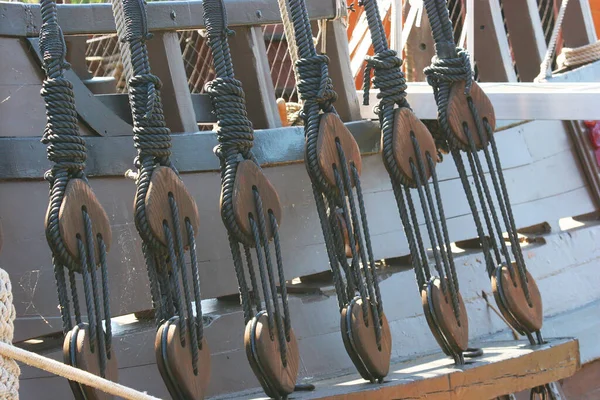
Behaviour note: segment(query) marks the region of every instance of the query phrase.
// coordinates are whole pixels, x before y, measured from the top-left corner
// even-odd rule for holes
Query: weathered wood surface
[[[546,345],[531,347],[523,343],[505,342],[497,342],[481,343],[485,355],[460,368],[455,367],[452,361],[440,355],[435,355],[397,364],[391,366],[392,373],[386,377],[385,383],[380,385],[364,383],[356,374],[317,382],[315,392],[295,393],[294,399],[348,399],[403,399],[476,400],[489,399],[513,391],[517,391],[571,376],[580,368],[579,361],[578,342],[572,339],[553,339]],[[239,396],[225,396],[221,399],[257,399],[262,398],[261,394],[245,392]]]
[[[116,29],[111,4],[107,3],[92,3],[80,8],[76,4],[58,4],[58,19],[65,35],[114,33]],[[167,3],[152,3],[147,5],[148,23],[148,30],[153,31],[197,29],[204,28],[203,11],[202,1],[171,1]],[[38,37],[41,25],[40,4],[1,2],[0,7],[0,36]],[[226,10],[229,26],[258,25],[281,23],[280,12],[276,2],[272,1],[267,2],[255,0],[231,0],[226,2]],[[307,8],[310,19],[330,19],[336,17],[336,6],[335,1],[307,0]]]
[[[594,205],[561,122],[540,121],[522,125],[496,134],[517,223],[521,227],[594,211]],[[57,304],[47,300],[56,298],[50,256],[43,230],[44,213],[47,205],[47,183],[40,181],[7,181],[0,184],[0,211],[5,233],[5,245],[0,261],[0,266],[12,275],[17,314],[15,340],[19,340],[61,330]],[[123,178],[97,178],[91,180],[91,185],[110,218],[113,235],[113,248],[109,256],[109,281],[121,283],[112,287],[111,307],[116,316],[150,308],[148,283],[138,235],[133,222],[134,183]],[[303,164],[290,164],[265,169],[265,173],[278,192],[283,208],[283,222],[280,230],[286,275],[289,279],[328,270],[327,258],[307,174]],[[201,224],[198,236],[198,253],[203,297],[210,298],[237,293],[237,285],[225,233],[219,214],[219,174],[211,173],[183,174],[183,180],[198,204]],[[362,183],[376,259],[399,257],[409,253],[387,173],[378,154],[363,158]],[[477,237],[456,170],[449,159],[439,165],[438,172],[450,236],[454,241]],[[484,282],[482,287],[489,287],[489,282]]]

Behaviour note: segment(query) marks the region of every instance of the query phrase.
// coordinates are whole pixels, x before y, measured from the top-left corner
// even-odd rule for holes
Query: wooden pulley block
[[[422,185],[432,176],[428,161],[428,155],[433,159],[434,163],[438,162],[437,150],[435,142],[431,134],[427,128],[416,116],[411,109],[404,107],[396,110],[395,112],[393,136],[392,140],[394,160],[406,183],[414,187],[415,183],[411,167],[411,162],[418,168],[417,157],[412,140],[411,136],[414,136],[420,147],[420,156],[423,162],[426,176],[425,180],[421,180]]]
[[[188,191],[180,177],[169,167],[160,166],[155,168],[152,174],[145,200],[146,215],[149,226],[153,234],[163,245],[167,246],[167,241],[164,230],[165,221],[172,232],[175,232],[169,197],[172,196],[177,204],[179,217],[179,223],[182,234],[184,248],[190,245],[186,232],[186,226],[185,222],[188,218],[197,236],[199,228],[199,215],[196,203],[192,196]]]
[[[234,183],[233,194],[233,209],[236,221],[238,225],[244,234],[249,237],[253,237],[249,216],[253,215],[254,220],[258,225],[256,203],[253,189],[257,190],[261,198],[267,233],[269,239],[273,238],[273,232],[270,221],[269,211],[273,213],[279,226],[282,218],[282,209],[278,194],[273,186],[266,177],[261,169],[252,160],[243,160],[238,165]]]
[[[108,217],[88,183],[81,179],[71,179],[66,187],[64,198],[59,211],[59,215],[58,224],[61,237],[66,249],[73,259],[77,261],[80,259],[79,255],[78,236],[87,246],[86,239],[86,232],[83,215],[83,210],[87,211],[92,223],[92,231],[94,238],[101,236],[105,244],[107,252],[109,251],[112,238],[112,234]],[[98,263],[100,259],[100,250],[96,240],[94,241],[95,247],[95,259]],[[48,208],[46,216],[46,227],[47,227],[50,208]],[[76,262],[75,270],[80,271],[80,264]]]
[[[421,292],[423,309],[428,323],[433,334],[436,340],[444,352],[449,355],[460,354],[468,349],[468,320],[466,308],[460,292],[457,293],[460,316],[459,320],[457,320],[454,312],[450,293],[444,293],[441,286],[441,280],[437,277],[431,279],[427,284],[426,288]]]
[[[317,143],[317,150],[319,167],[328,183],[333,187],[337,187],[333,166],[335,165],[341,175],[341,164],[336,142],[340,143],[344,153],[346,160],[348,171],[351,171],[350,164],[354,164],[360,176],[362,168],[362,161],[359,147],[354,137],[346,127],[337,114],[333,113],[324,113],[321,117],[320,121],[319,132]],[[350,174],[352,185],[356,185],[351,174]]]
[[[101,374],[100,362],[98,352],[98,345],[96,344],[94,353],[91,351],[89,339],[89,325],[81,323],[68,332],[63,343],[63,357],[65,363],[72,366],[86,371],[98,376],[102,375]],[[77,400],[105,400],[114,399],[113,395],[108,394],[99,390],[73,381],[68,381],[76,399]],[[117,360],[113,352],[107,360],[104,377],[109,380],[114,382],[118,382],[118,369]],[[98,340],[104,340],[104,338],[98,338]]]
[[[385,313],[381,317],[382,321],[381,330],[381,347],[377,347],[376,335],[374,327],[373,315],[371,309],[372,304],[369,304],[368,311],[368,325],[365,325],[362,305],[363,300],[359,297],[355,297],[342,311],[341,316],[341,331],[344,344],[348,353],[361,376],[365,379],[370,381],[381,380],[388,375],[391,356],[392,341],[390,328]]]
[[[482,132],[485,140],[482,144],[477,130],[477,126],[468,103],[468,99],[470,98],[478,111],[479,117],[483,122],[484,118],[492,128],[492,133],[495,129],[495,113],[490,100],[477,83],[473,81],[468,97],[464,94],[466,83],[465,81],[453,83],[450,91],[447,115],[449,125],[455,137],[464,148],[469,148],[469,142],[464,130],[464,124],[467,125],[475,143],[477,149],[481,149],[488,144],[487,137],[487,132]]]
[[[287,355],[287,365],[284,366],[281,358],[278,331],[273,326],[273,340],[270,335],[267,311],[260,311],[246,326],[244,341],[245,349],[251,367],[266,394],[274,399],[286,396],[294,391],[299,367],[299,352],[296,338],[293,329],[290,330],[290,340],[286,341]]]
[[[350,233],[344,217],[342,209],[336,209],[335,214],[336,212],[336,218],[343,241],[344,245],[344,251],[347,258],[353,258],[352,251],[350,244]],[[359,243],[355,240],[355,250],[358,255],[359,249]]]
[[[491,279],[492,289],[497,303],[501,311],[510,323],[516,322],[515,329],[523,334],[537,332],[542,328],[543,320],[543,306],[540,292],[534,279],[528,271],[526,273],[527,282],[522,282],[517,270],[517,265],[513,262],[513,267],[515,270],[516,285],[511,276],[508,267],[504,265],[497,267]],[[526,285],[529,290],[532,306],[529,305],[525,296],[522,285]]]
[[[193,371],[191,346],[198,346],[192,342],[189,329],[186,333],[183,345],[180,339],[179,317],[175,316],[162,324],[158,329],[155,342],[155,350],[158,368],[170,394],[175,399],[189,400],[204,399],[210,382],[211,366],[211,355],[205,338],[202,339],[202,347],[198,349],[197,373]]]

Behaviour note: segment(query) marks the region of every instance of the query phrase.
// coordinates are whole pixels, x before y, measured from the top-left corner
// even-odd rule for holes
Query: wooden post
[[[498,0],[481,0],[474,2],[474,10],[468,10],[468,12],[474,11],[474,57],[477,64],[479,75],[479,80],[483,82],[516,82],[516,74],[514,70],[507,37],[504,28],[499,5]]]
[[[519,2],[509,1],[502,2],[508,33],[513,40],[511,40],[512,49],[518,69],[520,81],[525,82],[532,82],[535,77],[539,74],[540,66],[543,60],[547,47],[545,41],[544,34],[538,9],[536,0],[525,0],[525,5]]]
[[[335,104],[336,109],[342,121],[346,122],[360,120],[361,118],[359,100],[357,95],[353,76],[350,64],[350,58],[346,28],[341,20],[335,20],[327,22],[326,43],[326,51],[330,59],[329,68],[329,72],[334,84],[334,88],[339,97]]]
[[[156,33],[153,39],[148,41],[147,45],[152,72],[158,76],[162,82],[161,94],[166,123],[173,133],[196,132],[198,129],[188,84],[177,32],[176,31]]]
[[[427,13],[423,11],[420,23],[420,27],[417,27],[417,20],[408,34],[406,45],[406,75],[407,81],[414,82],[422,82],[426,80],[423,71],[424,68],[430,65],[432,57],[435,55],[435,46]]]
[[[269,66],[262,27],[239,27],[234,29],[235,35],[229,38],[229,43],[233,61],[236,78],[242,82],[246,97],[253,100],[246,103],[248,113],[255,129],[264,129],[281,127],[281,123],[276,102],[276,97]]]
[[[593,43],[597,40],[590,8],[588,0],[571,0],[566,9],[561,32],[564,42],[564,47],[573,48],[580,47],[588,44]]]

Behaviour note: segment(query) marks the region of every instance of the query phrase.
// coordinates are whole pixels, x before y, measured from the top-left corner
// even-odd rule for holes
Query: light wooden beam
[[[600,102],[600,83],[564,83],[485,83],[479,84],[491,100],[498,120],[528,120],[532,119],[547,120],[575,120],[600,119],[600,111],[597,106]],[[408,83],[407,98],[417,116],[422,119],[437,119],[437,108],[431,87],[425,83]],[[362,118],[377,119],[372,109],[378,102],[377,95],[379,90],[370,90],[370,106],[361,106]],[[362,91],[358,91],[358,97],[362,98]]]
[[[533,347],[521,342],[482,342],[484,356],[472,359],[468,365],[456,367],[451,359],[441,354],[419,358],[390,366],[390,372],[383,384],[369,384],[355,374],[326,380],[315,383],[316,388],[313,392],[301,393],[293,393],[296,400],[318,399],[337,400],[367,399],[372,400],[395,399],[459,400],[475,400],[490,399],[507,393],[520,391],[562,379],[574,375],[580,367],[578,341],[574,339],[550,339],[547,344]],[[262,399],[265,395],[253,394],[244,391],[243,397],[228,396],[228,398]]]

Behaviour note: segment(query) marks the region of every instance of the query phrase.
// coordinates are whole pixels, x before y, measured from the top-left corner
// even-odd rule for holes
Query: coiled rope
[[[136,192],[134,210],[136,227],[143,241],[142,248],[146,263],[150,284],[151,295],[157,326],[175,316],[179,316],[178,322],[181,343],[185,343],[185,336],[189,332],[193,345],[189,346],[192,356],[192,368],[196,374],[198,370],[198,351],[202,348],[203,330],[199,276],[196,253],[195,232],[189,218],[185,218],[185,226],[180,226],[179,206],[171,195],[169,201],[173,230],[164,223],[164,233],[166,244],[161,243],[150,228],[146,207],[146,199],[154,170],[159,166],[171,168],[177,175],[176,169],[171,161],[171,142],[170,131],[166,126],[160,94],[161,83],[159,78],[151,73],[146,41],[152,37],[148,30],[145,4],[143,0],[117,0],[120,4],[112,6],[121,45],[121,52],[127,55],[124,61],[131,60],[132,75],[128,82],[129,97],[133,120],[133,138],[137,153],[134,163],[138,170],[136,174]],[[184,242],[189,244],[192,287],[190,287],[185,256]]]
[[[369,306],[373,316],[377,345],[381,349],[381,330],[383,307],[375,269],[375,264],[358,171],[353,162],[348,169],[345,155],[338,141],[337,146],[340,164],[335,171],[336,185],[332,186],[326,180],[318,162],[317,144],[322,113],[336,113],[333,103],[338,98],[328,73],[328,56],[318,55],[314,45],[306,4],[304,0],[288,0],[289,11],[293,23],[299,58],[296,65],[298,79],[297,84],[299,96],[304,101],[302,115],[304,122],[306,143],[305,148],[305,164],[312,183],[313,192],[322,229],[339,305],[340,311],[358,294],[362,299],[362,308],[366,326]],[[348,230],[349,245],[352,253],[352,259],[349,265],[344,250],[343,239],[337,219],[338,214],[343,219]],[[356,200],[352,191],[351,181],[355,182]]]
[[[76,271],[82,275],[89,328],[90,350],[99,357],[101,377],[105,375],[107,359],[111,357],[112,336],[106,258],[106,244],[101,236],[95,237],[92,231],[92,221],[86,209],[82,210],[85,229],[85,237],[77,238],[79,260],[74,259],[68,251],[59,228],[59,213],[65,199],[65,190],[73,178],[88,182],[84,172],[86,157],[85,140],[79,135],[77,114],[72,84],[64,78],[63,71],[71,66],[65,61],[66,49],[64,38],[57,20],[56,3],[52,0],[42,0],[41,5],[42,24],[39,43],[46,75],[41,91],[46,107],[47,122],[41,143],[47,144],[48,159],[52,162],[52,168],[44,175],[50,186],[50,201],[46,224],[46,237],[52,252],[54,269],[64,333],[69,332],[73,327],[70,303],[64,269],[68,270],[72,304],[77,325],[82,323],[75,277]],[[100,267],[101,290],[99,287],[96,268],[99,263]],[[100,259],[96,260],[96,246]],[[102,324],[105,319],[106,333]]]
[[[434,255],[435,265],[444,292],[449,292],[455,316],[460,326],[460,310],[458,300],[458,280],[449,238],[434,161],[435,154],[427,154],[427,161],[422,159],[420,145],[412,134],[412,142],[416,159],[410,161],[412,180],[405,178],[400,172],[394,156],[395,151],[393,141],[396,110],[400,108],[410,108],[406,98],[406,82],[401,69],[402,61],[394,50],[389,49],[376,0],[362,0],[375,52],[374,56],[367,57],[364,78],[364,104],[368,106],[371,81],[371,73],[374,72],[373,84],[379,91],[377,98],[381,100],[374,110],[379,117],[382,134],[384,164],[389,172],[400,215],[408,242],[419,290],[423,290],[431,277],[427,253],[416,216],[410,187],[416,188]],[[434,199],[427,181],[426,168],[430,170],[433,183]],[[454,355],[458,361],[462,360],[461,355]]]
[[[238,224],[234,210],[234,186],[240,160],[250,160],[260,169],[252,151],[254,137],[252,124],[247,116],[244,92],[240,81],[235,79],[230,50],[227,38],[232,32],[227,27],[227,18],[224,5],[222,0],[205,0],[203,3],[208,42],[212,52],[216,78],[206,85],[206,91],[210,95],[218,121],[216,131],[219,144],[215,150],[221,164],[221,217],[228,231],[229,243],[233,258],[246,324],[262,309],[259,288],[251,252],[252,247],[255,253],[271,337],[275,329],[278,334],[280,356],[284,367],[287,367],[287,349],[286,342],[290,341],[291,321],[280,244],[278,221],[271,210],[267,210],[269,218],[265,219],[263,202],[259,188],[253,187],[254,203],[253,212],[249,219],[252,230],[251,235],[245,234]],[[272,231],[275,251],[276,274],[273,266],[268,228]],[[281,307],[278,299],[276,281],[278,281],[281,294]],[[246,267],[250,276],[250,286],[245,275]],[[240,246],[244,248],[245,264],[241,254]],[[252,295],[248,288],[252,287]]]

